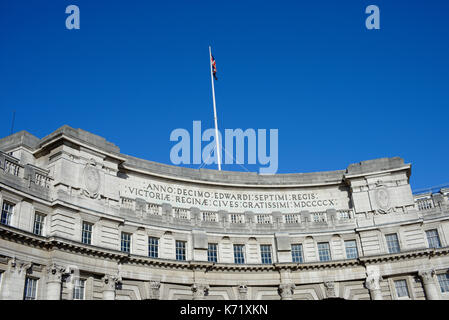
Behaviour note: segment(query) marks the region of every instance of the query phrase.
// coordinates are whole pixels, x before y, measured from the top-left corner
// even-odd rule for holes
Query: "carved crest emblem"
[[[88,196],[92,198],[97,198],[100,187],[100,175],[98,170],[95,166],[95,161],[92,160],[85,166],[83,174],[85,188],[84,193]]]
[[[387,188],[383,185],[378,185],[377,189],[375,191],[375,200],[379,208],[379,212],[383,213],[387,213],[390,209],[390,203],[391,201],[389,192]]]

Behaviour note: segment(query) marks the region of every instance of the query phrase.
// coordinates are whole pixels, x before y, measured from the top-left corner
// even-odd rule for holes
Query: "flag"
[[[214,58],[211,54],[211,62],[212,66],[213,76],[215,80],[219,80],[218,79],[216,75],[216,63]]]

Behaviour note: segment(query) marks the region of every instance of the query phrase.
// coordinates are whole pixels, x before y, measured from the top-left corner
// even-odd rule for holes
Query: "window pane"
[[[0,223],[6,225],[10,225],[11,219],[11,218],[13,211],[14,205],[5,201],[3,203],[1,216]]]
[[[389,253],[399,253],[400,251],[399,243],[398,239],[397,234],[390,234],[386,236],[387,245]]]
[[[407,284],[406,280],[396,280],[398,281],[394,281],[396,289],[397,295],[399,297],[409,297],[409,293],[408,291]]]
[[[349,241],[345,241],[346,255],[347,259],[354,259],[358,258],[358,254],[356,241],[354,240],[347,240]]]
[[[184,241],[176,241],[176,260],[186,260],[186,242]]]
[[[26,277],[25,281],[24,296],[24,300],[34,300],[36,299],[37,279]]]
[[[318,243],[319,259],[321,261],[329,261],[331,260],[331,256],[330,252],[329,243]]]
[[[438,274],[437,277],[439,282],[440,288],[442,293],[449,292],[449,274]]]
[[[217,262],[217,244],[215,243],[209,243],[208,246],[208,261],[211,262]]]
[[[148,246],[149,253],[149,257],[156,258],[158,258],[158,248],[159,238],[151,237],[149,237],[149,248]]]
[[[36,212],[35,217],[34,224],[33,233],[37,235],[42,235],[43,228],[44,222],[44,220],[45,216],[41,214],[37,213]]]
[[[83,222],[82,229],[82,243],[87,244],[91,244],[92,230],[92,224],[85,222]]]
[[[292,262],[303,263],[303,255],[302,244],[292,244],[291,246]]]
[[[131,234],[122,232],[121,235],[121,251],[123,252],[130,253],[131,241]]]
[[[234,248],[234,260],[236,264],[243,264],[245,263],[244,252],[244,245],[237,244],[237,246],[235,243]]]
[[[272,262],[271,249],[271,245],[262,245],[260,246],[261,252],[261,258],[262,264],[271,264]]]
[[[440,240],[439,238],[438,231],[435,229],[431,230],[426,231],[427,238],[429,246],[429,248],[440,248],[441,246]]]
[[[85,282],[85,280],[79,279],[75,279],[75,281],[73,291],[73,299],[76,300],[84,300]]]

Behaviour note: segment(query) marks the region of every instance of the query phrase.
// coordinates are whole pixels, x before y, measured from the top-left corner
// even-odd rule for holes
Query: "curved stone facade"
[[[265,175],[250,173],[187,169],[139,159],[120,153],[119,148],[103,138],[85,131],[64,126],[42,139],[23,131],[0,140],[0,200],[2,207],[0,230],[0,299],[286,299],[449,299],[449,246],[449,189],[442,189],[436,193],[413,195],[409,183],[411,167],[400,158],[384,158],[352,164],[343,170],[312,173]]]

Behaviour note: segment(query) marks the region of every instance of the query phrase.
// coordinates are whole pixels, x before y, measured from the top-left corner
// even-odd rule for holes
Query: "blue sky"
[[[0,137],[10,135],[12,111],[16,110],[15,131],[26,130],[41,138],[64,124],[96,133],[119,146],[123,153],[163,163],[170,163],[170,150],[174,143],[169,141],[170,132],[177,128],[191,129],[193,120],[202,120],[203,129],[213,127],[208,48],[211,44],[218,68],[216,91],[219,128],[279,129],[279,173],[320,171],[343,169],[352,163],[375,158],[399,156],[412,165],[411,186],[416,189],[449,183],[448,158],[449,72],[449,1],[354,1],[188,1],[16,1],[0,1],[0,104],[1,108]],[[71,4],[79,5],[81,15],[81,30],[67,30],[65,8]],[[375,3],[380,9],[380,30],[366,30],[365,7]],[[224,165],[224,170],[243,170],[237,165]],[[248,164],[250,171],[257,171],[258,166]]]

